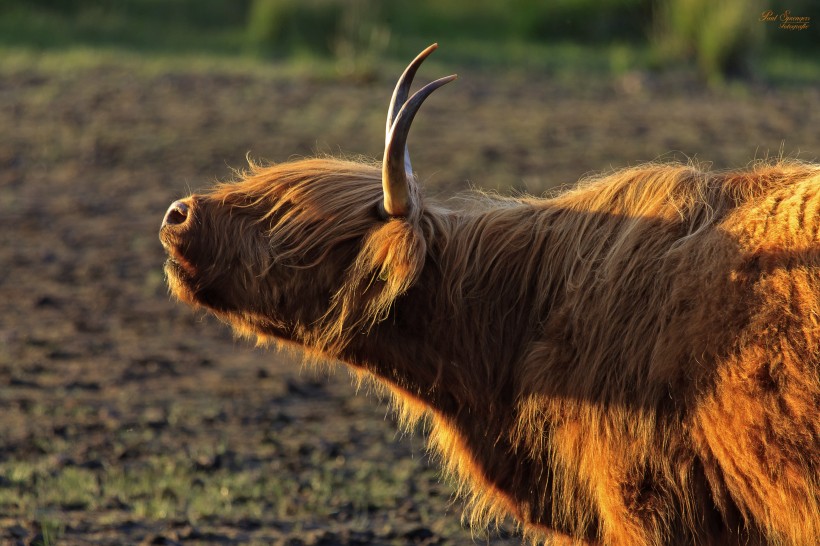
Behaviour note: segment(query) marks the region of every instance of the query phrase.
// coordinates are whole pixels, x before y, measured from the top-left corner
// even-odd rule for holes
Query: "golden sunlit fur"
[[[711,173],[680,164],[648,164],[592,179],[550,199],[475,196],[446,207],[423,202],[406,218],[380,219],[381,182],[379,166],[331,159],[312,159],[264,167],[254,166],[240,181],[191,198],[195,220],[168,272],[172,291],[187,302],[207,307],[245,334],[302,348],[315,357],[341,361],[386,387],[408,423],[428,416],[431,446],[462,486],[475,526],[514,516],[531,539],[561,544],[652,545],[671,544],[739,544],[808,545],[820,535],[820,380],[818,374],[820,331],[820,166],[795,162],[759,164],[743,172]]]

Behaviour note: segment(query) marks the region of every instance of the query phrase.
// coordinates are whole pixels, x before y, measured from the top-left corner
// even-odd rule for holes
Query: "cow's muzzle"
[[[188,255],[191,251],[192,232],[195,222],[195,215],[196,203],[195,198],[191,197],[173,202],[167,210],[163,218],[159,233],[159,238],[169,257],[175,263],[184,267],[190,274],[193,270],[193,266]]]

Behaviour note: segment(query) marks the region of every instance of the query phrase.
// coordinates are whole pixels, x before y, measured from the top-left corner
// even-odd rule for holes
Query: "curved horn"
[[[409,91],[414,77],[418,69],[422,63],[431,53],[437,49],[438,44],[434,43],[421,52],[407,67],[398,80],[390,102],[386,124],[386,132],[385,134],[386,144],[389,137],[392,126],[399,112],[409,96]]]
[[[382,169],[383,202],[382,207],[386,216],[407,216],[411,205],[409,184],[413,173],[406,145],[407,139],[412,122],[422,103],[434,90],[458,78],[453,75],[438,79],[426,85],[407,100],[407,96],[412,78],[421,63],[438,45],[434,44],[420,54],[408,67],[400,78],[393,95],[388,116],[388,127]]]

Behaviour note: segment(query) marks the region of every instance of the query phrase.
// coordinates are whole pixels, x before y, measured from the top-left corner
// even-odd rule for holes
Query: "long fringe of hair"
[[[342,278],[305,341],[314,352],[337,358],[354,336],[384,322],[401,298],[424,279],[424,267],[435,267],[444,283],[420,289],[433,294],[441,316],[430,317],[431,324],[442,325],[455,316],[460,320],[451,327],[475,334],[474,344],[461,347],[466,373],[482,379],[488,387],[473,394],[476,399],[491,397],[500,362],[517,369],[508,371],[521,382],[515,386],[520,395],[515,407],[494,407],[492,398],[483,401],[509,427],[507,440],[554,476],[552,489],[534,493],[533,510],[550,506],[552,521],[561,522],[581,537],[590,533],[594,506],[580,477],[598,465],[611,446],[595,435],[614,427],[632,430],[636,442],[629,450],[637,462],[630,471],[651,463],[672,490],[666,493],[696,539],[697,516],[690,493],[694,461],[686,459],[683,469],[653,460],[653,448],[676,439],[657,437],[656,417],[643,410],[612,412],[609,408],[633,396],[631,407],[656,408],[668,393],[665,386],[648,384],[646,377],[665,377],[666,370],[632,370],[632,376],[616,377],[606,367],[606,348],[590,345],[577,347],[579,361],[589,364],[583,375],[569,376],[567,388],[603,402],[600,406],[524,396],[555,380],[534,362],[521,362],[523,348],[499,346],[507,332],[530,331],[571,294],[597,287],[625,287],[643,275],[640,285],[646,285],[645,261],[634,261],[635,252],[651,253],[659,261],[705,251],[700,235],[715,227],[743,202],[820,173],[819,167],[798,162],[757,163],[743,172],[715,173],[684,164],[648,164],[584,180],[576,187],[547,199],[528,197],[505,198],[480,194],[461,200],[454,209],[424,203],[405,218],[383,221],[376,212],[381,196],[380,169],[376,164],[332,159],[313,159],[265,167],[252,164],[239,187],[251,200],[248,205],[269,207],[264,217],[271,240],[277,242],[277,260],[338,275],[340,263],[329,263],[340,244],[353,243]],[[474,525],[500,520],[513,509],[508,498],[487,481],[456,426],[432,410],[431,443],[468,496]],[[651,357],[651,342],[659,333],[651,313],[636,317],[619,349]],[[544,422],[557,415],[576,419],[589,434],[585,439],[557,438]],[[601,315],[586,320],[591,340],[600,339],[594,330],[617,320],[621,302],[601,300],[595,308]],[[393,388],[395,402],[410,423],[431,411]],[[660,514],[650,535],[633,538],[663,543],[674,530],[668,515]],[[525,525],[525,532],[538,536],[544,529]],[[226,185],[216,192],[239,191]],[[573,313],[582,317],[587,311],[578,307]],[[607,528],[595,531],[605,536]]]

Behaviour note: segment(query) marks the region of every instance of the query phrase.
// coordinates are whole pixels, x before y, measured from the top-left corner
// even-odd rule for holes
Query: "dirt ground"
[[[170,300],[164,284],[158,226],[168,203],[190,191],[232,176],[231,168],[243,168],[246,154],[273,161],[317,153],[381,155],[383,118],[392,88],[392,74],[367,83],[279,77],[270,71],[156,69],[128,61],[75,68],[40,64],[0,68],[0,543],[19,544],[518,544],[512,525],[488,536],[460,525],[462,503],[425,453],[423,430],[402,434],[385,404],[366,392],[356,393],[345,371],[318,375],[301,369],[293,359],[234,340],[225,327]],[[409,148],[429,194],[446,196],[469,187],[538,193],[590,173],[681,153],[724,169],[783,152],[810,161],[820,157],[820,88],[705,90],[684,77],[628,74],[614,81],[552,81],[548,76],[511,72],[507,74],[468,73],[430,99],[417,118]],[[419,79],[441,76],[425,66]]]

